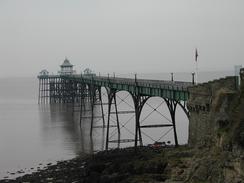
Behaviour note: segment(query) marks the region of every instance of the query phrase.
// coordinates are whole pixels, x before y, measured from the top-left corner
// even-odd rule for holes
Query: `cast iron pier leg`
[[[99,97],[101,108],[102,115],[103,125],[103,129],[105,126],[105,121],[104,114],[103,103],[102,99],[101,88],[99,88]]]
[[[89,90],[90,96],[91,111],[91,123],[90,132],[90,136],[92,136],[93,129],[94,117],[94,108],[95,94],[95,90],[94,86],[90,86]]]
[[[109,136],[109,132],[110,118],[111,108],[113,96],[110,96],[114,94],[113,93],[111,94],[110,92],[108,95],[108,114],[107,127],[106,142],[106,148],[105,146],[106,150],[108,150]]]
[[[168,99],[165,99],[167,106],[168,106],[172,121],[174,134],[175,144],[176,148],[179,144],[178,143],[177,132],[176,127],[175,112],[176,114],[177,101],[172,100]]]
[[[38,100],[38,104],[40,104],[40,89],[41,83],[41,79],[39,79],[39,87]]]
[[[120,145],[120,131],[119,120],[117,107],[116,98],[116,94],[115,92],[113,96],[114,100],[115,109],[116,117],[117,126],[118,134],[118,149]]]

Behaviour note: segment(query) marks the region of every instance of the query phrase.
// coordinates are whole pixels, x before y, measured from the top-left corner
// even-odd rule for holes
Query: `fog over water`
[[[105,74],[114,72],[118,73],[165,72],[191,72],[195,69],[194,52],[197,46],[199,54],[199,71],[220,70],[229,70],[235,65],[243,63],[244,33],[244,0],[238,0],[122,0],[41,0],[0,0],[0,59],[0,77],[13,76],[34,76],[43,68],[56,73],[57,65],[61,64],[66,55],[79,71],[87,67]]]

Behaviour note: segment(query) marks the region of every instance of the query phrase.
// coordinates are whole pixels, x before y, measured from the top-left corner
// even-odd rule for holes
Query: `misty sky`
[[[112,72],[122,73],[159,72],[190,72],[194,70],[194,49],[198,47],[199,57],[199,70],[231,70],[235,64],[244,64],[244,0],[0,0],[0,77],[17,76],[36,76],[41,69],[45,68],[52,72],[56,72],[66,55],[79,71],[88,67],[97,72],[105,73]]]

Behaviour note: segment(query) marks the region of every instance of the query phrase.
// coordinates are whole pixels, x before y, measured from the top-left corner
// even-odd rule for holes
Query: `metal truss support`
[[[39,78],[39,88],[38,101],[39,105],[40,103],[44,103],[45,104],[49,102],[50,94],[50,80],[47,76],[47,78]]]
[[[92,88],[89,89],[90,93],[90,98],[91,112],[91,123],[90,132],[90,136],[92,136],[93,130],[94,116],[94,108],[95,98],[96,96],[95,95],[94,86],[89,86]]]
[[[138,132],[140,128],[139,126],[140,124],[139,120],[140,118],[140,107],[137,97],[135,101],[134,99],[135,103],[135,142],[134,147],[137,148],[138,138]]]
[[[108,146],[110,141],[109,140],[109,130],[111,126],[110,123],[111,113],[112,115],[111,109],[113,103],[114,105],[115,110],[114,114],[116,115],[116,125],[118,134],[118,138],[117,143],[118,141],[118,148],[120,144],[120,129],[118,113],[117,105],[116,100],[116,91],[114,90],[109,90],[108,93],[108,114],[107,127],[106,125],[107,129],[106,140],[106,144],[105,149],[108,150]]]
[[[85,108],[85,100],[84,102],[85,94],[85,89],[86,85],[82,84],[80,86],[80,126],[81,128],[82,117],[83,111]]]
[[[135,143],[134,145],[135,149],[136,149],[138,145],[138,141],[140,142],[140,146],[143,146],[141,131],[140,122],[140,118],[142,110],[143,107],[149,97],[137,95],[134,95],[133,97],[135,109]]]
[[[72,117],[74,117],[75,107],[76,97],[77,93],[77,89],[76,86],[77,88],[77,83],[73,82],[71,82],[71,96],[72,110]]]
[[[109,133],[110,121],[111,105],[112,105],[113,95],[116,93],[114,92],[109,92],[108,95],[108,113],[107,126],[106,141],[105,149],[108,150],[109,137]]]
[[[179,102],[174,100],[168,99],[164,99],[168,107],[170,114],[172,122],[174,135],[175,144],[176,148],[179,144],[178,143],[177,133],[176,126],[176,118],[175,120],[176,108],[178,103]]]
[[[102,87],[98,88],[99,96],[100,105],[102,114],[103,125],[103,129],[105,126],[105,119],[104,115],[103,102],[102,97],[101,88]]]
[[[91,137],[92,135],[93,128],[95,128],[98,126],[94,126],[94,118],[102,118],[102,122],[103,122],[102,126],[104,129],[105,125],[105,120],[103,106],[101,90],[101,87],[97,87],[94,85],[90,85],[89,88],[90,97],[91,111],[91,129],[90,133]],[[96,105],[100,105],[101,111],[101,116],[94,116],[94,109]]]
[[[108,79],[106,87],[108,96],[108,117],[105,123],[104,105],[106,105],[102,100],[101,88],[102,84],[97,84],[92,76],[88,83],[85,77],[80,80],[76,78],[67,78],[59,76],[55,77],[43,77],[39,78],[39,84],[38,103],[72,103],[72,115],[74,115],[75,109],[75,103],[79,102],[80,106],[80,127],[82,122],[82,119],[87,118],[91,119],[90,124],[90,137],[93,133],[93,129],[98,127],[95,122],[94,118],[98,118],[102,119],[102,126],[103,130],[107,129],[106,134],[105,149],[108,151],[109,143],[116,142],[120,143],[134,142],[135,150],[139,145],[143,146],[142,135],[143,131],[140,130],[143,128],[149,128],[170,127],[174,134],[175,146],[178,146],[178,142],[176,126],[176,110],[178,103],[189,119],[189,113],[187,109],[185,101],[177,101],[181,99],[174,96],[170,98],[164,98],[170,113],[171,119],[170,124],[158,124],[142,125],[142,121],[140,119],[144,105],[149,98],[155,96],[152,92],[150,87],[147,89],[151,91],[148,93],[141,92],[141,88],[138,84],[136,76],[135,79],[134,90],[127,90],[133,99],[134,105],[127,104],[131,106],[132,110],[118,111],[119,101],[117,104],[116,98],[119,99],[119,95],[116,96],[116,92],[124,90],[124,88],[115,87],[116,83],[112,85],[113,80]],[[130,133],[133,135],[133,139],[121,139],[121,129],[124,128],[127,123],[120,125],[119,114],[135,113],[135,131]],[[101,106],[101,115],[96,116],[96,105]],[[90,110],[89,116],[83,116],[84,112]],[[114,131],[109,132],[111,127],[115,127]],[[118,139],[111,138],[116,135],[117,135],[118,132]],[[121,97],[120,100],[126,103]],[[134,115],[130,117],[134,120]],[[155,110],[158,109],[151,107]],[[112,108],[113,104],[115,108]]]
[[[118,140],[120,144],[120,128],[119,121],[118,112],[116,98],[116,92],[113,97],[115,109],[116,120],[117,124],[118,136]]]
[[[40,104],[40,99],[41,95],[40,97],[41,91],[40,92],[41,88],[41,79],[39,79],[39,86],[38,99],[38,104]]]
[[[179,105],[185,113],[189,120],[190,116],[190,113],[188,109],[187,108],[187,102],[185,101],[181,102],[180,100],[178,103]],[[182,105],[182,103],[183,103],[183,104]]]
[[[79,94],[80,112],[80,126],[81,128],[83,119],[90,119],[90,136],[92,137],[94,128],[97,128],[97,126],[94,126],[95,119],[97,118],[101,118],[103,122],[102,128],[103,127],[104,129],[105,125],[105,122],[103,106],[102,98],[101,93],[101,87],[98,87],[95,85],[93,83],[88,85],[83,83],[80,83]],[[98,105],[101,107],[101,116],[95,116],[95,106]],[[90,112],[87,116],[86,112]],[[86,113],[85,114],[85,115],[82,114]]]

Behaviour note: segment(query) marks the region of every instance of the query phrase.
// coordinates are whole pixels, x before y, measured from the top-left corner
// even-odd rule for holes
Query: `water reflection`
[[[57,143],[61,143],[61,144],[65,150],[69,151],[69,153],[74,153],[75,155],[79,155],[83,153],[93,153],[94,151],[98,151],[103,149],[104,138],[104,131],[98,133],[92,137],[89,135],[90,129],[90,123],[89,119],[83,120],[80,126],[79,112],[73,112],[73,108],[72,104],[51,104],[49,105],[40,105],[40,123],[42,131],[41,137],[43,138],[43,142],[48,142],[52,145],[52,142]]]

